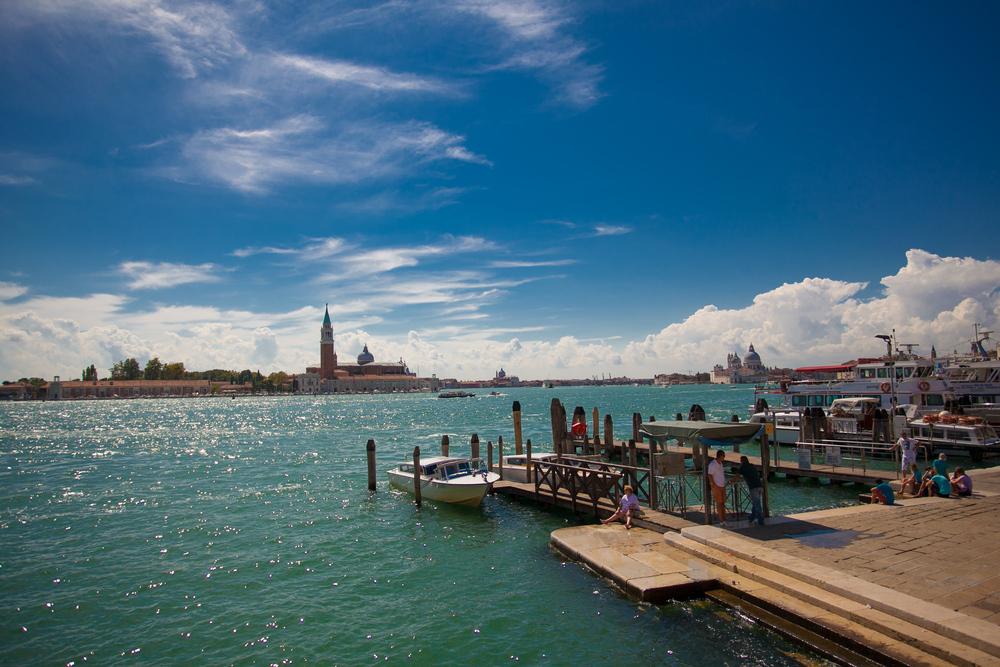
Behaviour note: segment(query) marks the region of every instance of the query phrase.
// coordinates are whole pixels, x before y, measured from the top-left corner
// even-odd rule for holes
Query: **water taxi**
[[[419,475],[422,498],[463,505],[477,507],[492,484],[499,480],[499,475],[486,471],[481,459],[442,457],[421,458]],[[415,493],[415,469],[412,461],[403,461],[387,472],[391,486],[409,493]]]

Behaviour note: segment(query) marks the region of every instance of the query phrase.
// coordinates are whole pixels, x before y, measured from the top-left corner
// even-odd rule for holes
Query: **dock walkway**
[[[746,526],[727,531],[715,526],[692,525],[663,534],[637,529],[626,531],[622,525],[577,526],[552,533],[552,547],[616,582],[629,595],[656,602],[706,591],[762,620],[770,615],[795,620],[796,625],[855,652],[848,662],[876,664],[1000,665],[1000,572],[995,568],[1000,547],[1000,470],[970,471],[977,493],[971,499],[909,499],[896,506],[858,506],[769,519],[766,527]]]

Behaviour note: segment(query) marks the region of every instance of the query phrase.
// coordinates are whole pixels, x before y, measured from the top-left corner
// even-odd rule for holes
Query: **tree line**
[[[285,372],[277,371],[265,377],[258,371],[245,370],[213,369],[205,371],[188,371],[183,362],[164,363],[157,357],[153,357],[142,367],[134,357],[118,361],[109,370],[110,376],[99,379],[97,369],[93,364],[83,370],[80,377],[84,381],[96,381],[100,379],[121,380],[207,380],[213,383],[251,385],[254,391],[273,393],[285,391],[294,391],[298,389]]]

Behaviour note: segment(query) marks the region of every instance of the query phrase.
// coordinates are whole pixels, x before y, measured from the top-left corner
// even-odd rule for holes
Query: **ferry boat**
[[[476,507],[480,505],[483,498],[490,486],[500,478],[498,474],[489,472],[483,467],[481,459],[475,459],[444,457],[429,457],[420,461],[420,486],[422,498]],[[408,493],[414,493],[415,469],[412,461],[402,461],[395,468],[387,471],[390,485]]]
[[[877,397],[848,397],[834,399],[828,410],[824,411],[831,432],[837,436],[842,436],[848,439],[858,439],[863,431],[872,431],[875,413],[880,408],[881,402]],[[749,423],[768,424],[774,423],[774,432],[773,439],[780,444],[795,445],[800,440],[801,411],[780,409],[772,411],[765,410],[756,413],[749,419]]]
[[[503,457],[503,476],[505,481],[509,481],[523,483],[527,482],[527,454],[511,454]],[[531,460],[533,463],[553,461],[557,460],[557,455],[553,452],[531,452]]]
[[[438,398],[456,398],[475,397],[476,394],[474,393],[463,391],[447,391],[439,393]]]
[[[903,404],[917,405],[921,412],[936,412],[946,409],[956,397],[947,381],[935,374],[935,365],[933,360],[898,355],[888,359],[859,359],[858,363],[834,366],[808,367],[796,369],[796,373],[820,372],[835,372],[843,374],[843,379],[828,381],[810,380],[782,381],[781,390],[788,400],[783,407],[798,410],[808,407],[830,408],[838,398],[878,398],[880,408],[889,410]]]

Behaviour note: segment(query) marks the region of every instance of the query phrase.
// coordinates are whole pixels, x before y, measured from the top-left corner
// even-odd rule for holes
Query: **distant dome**
[[[744,363],[751,362],[760,362],[761,360],[759,356],[755,351],[753,346],[751,342],[748,351],[744,359]]]
[[[362,353],[358,355],[357,360],[357,364],[362,365],[374,362],[374,357],[369,351],[366,344]]]
[[[506,376],[505,371],[501,368],[498,374],[497,375],[498,378],[505,378]]]

